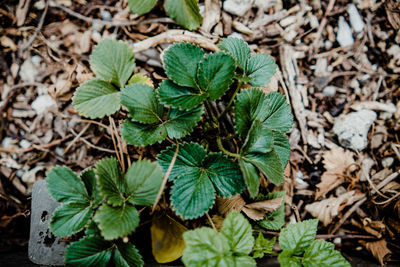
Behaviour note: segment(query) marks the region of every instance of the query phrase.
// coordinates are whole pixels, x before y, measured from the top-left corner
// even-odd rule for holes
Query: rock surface
[[[49,223],[54,210],[60,205],[49,195],[45,180],[38,180],[33,186],[32,195],[31,218],[30,236],[28,250],[29,259],[35,264],[44,265],[59,266],[64,265],[64,255],[67,244],[56,237],[50,232]]]
[[[360,110],[362,111],[353,112],[343,115],[339,116],[334,122],[333,131],[338,137],[338,139],[341,145],[349,148],[361,151],[367,146],[368,140],[367,138],[369,129],[374,121],[377,119],[377,115],[374,111],[368,110]]]

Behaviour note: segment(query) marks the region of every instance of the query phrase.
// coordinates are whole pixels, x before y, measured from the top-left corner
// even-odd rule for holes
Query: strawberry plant
[[[202,19],[198,5],[198,0],[164,0],[164,8],[170,17],[182,26],[190,30],[195,30],[201,26]],[[149,12],[154,8],[158,1],[156,0],[128,0],[128,4],[132,12],[140,15],[145,14]]]
[[[242,39],[228,38],[219,43],[219,52],[207,53],[199,46],[183,42],[174,44],[163,52],[162,61],[167,78],[154,88],[147,77],[133,74],[135,67],[134,54],[127,44],[112,40],[104,40],[96,46],[90,58],[90,66],[96,77],[79,86],[74,95],[73,104],[77,112],[90,118],[102,118],[118,111],[121,107],[129,113],[122,125],[120,134],[127,144],[137,146],[155,145],[160,151],[155,162],[141,160],[132,164],[124,175],[120,169],[117,160],[108,158],[100,160],[93,169],[84,171],[79,177],[66,167],[57,167],[48,173],[47,181],[50,192],[56,200],[62,203],[53,216],[51,230],[58,236],[68,236],[81,233],[85,229],[85,236],[72,244],[67,248],[66,263],[72,265],[83,265],[106,264],[112,260],[116,266],[139,266],[143,264],[140,256],[132,243],[123,243],[139,224],[139,214],[135,206],[153,206],[162,181],[162,175],[172,186],[166,189],[169,194],[169,204],[161,206],[165,210],[171,208],[176,215],[187,220],[200,218],[211,210],[217,197],[229,198],[242,193],[246,198],[260,201],[281,198],[282,204],[257,223],[266,229],[279,230],[284,224],[284,192],[260,194],[260,180],[262,175],[275,185],[281,185],[284,179],[283,171],[289,161],[290,147],[285,133],[291,128],[293,120],[289,106],[284,95],[277,92],[266,94],[261,87],[266,85],[275,72],[276,66],[271,56],[258,53],[251,55],[249,46]],[[221,245],[219,253],[230,255],[225,263],[242,262],[252,265],[255,261],[249,256],[254,242],[251,232],[251,226],[243,216],[232,212],[225,221],[221,235],[205,230],[196,230],[199,238],[204,235]],[[265,240],[257,239],[257,258],[268,251]],[[184,256],[183,261],[190,266],[192,261],[190,256]],[[189,254],[202,253],[188,247]],[[236,231],[247,234],[244,239]],[[187,247],[191,241],[187,238]]]

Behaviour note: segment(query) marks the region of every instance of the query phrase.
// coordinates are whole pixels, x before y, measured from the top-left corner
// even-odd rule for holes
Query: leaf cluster
[[[349,267],[351,266],[347,260],[343,257],[339,251],[335,250],[334,244],[320,239],[315,240],[318,223],[318,219],[314,219],[288,225],[286,228],[282,229],[279,238],[279,244],[283,251],[279,254],[278,259],[282,266],[299,266],[310,267],[315,266],[328,267],[332,266],[345,267]]]
[[[94,169],[85,170],[78,176],[70,169],[66,167],[55,167],[47,175],[46,181],[49,192],[54,199],[61,203],[54,213],[50,223],[50,228],[53,234],[60,237],[70,236],[78,233],[86,228],[86,236],[68,246],[66,256],[66,265],[75,265],[105,266],[112,259],[116,266],[142,266],[143,262],[140,255],[132,243],[124,243],[119,239],[127,236],[133,232],[139,224],[139,214],[135,206],[148,206],[153,204],[162,182],[162,171],[158,164],[145,160],[135,162],[129,168],[125,174],[123,174],[115,158],[104,158],[97,163]]]
[[[164,8],[170,17],[174,20],[179,24],[189,30],[195,30],[199,28],[202,22],[202,18],[198,4],[198,0],[164,0]],[[157,4],[158,0],[128,0],[128,4],[132,12],[140,15],[145,14],[151,11]]]

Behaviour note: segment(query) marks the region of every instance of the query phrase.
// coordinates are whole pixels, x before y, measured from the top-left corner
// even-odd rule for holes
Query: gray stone
[[[360,110],[360,111],[348,113],[349,114],[342,115],[335,119],[333,128],[333,132],[338,136],[338,139],[341,145],[355,150],[361,151],[367,146],[368,142],[368,131],[372,124],[376,119],[377,115],[374,111],[368,110]]]
[[[160,52],[158,52],[158,50],[154,48],[150,48],[142,52],[141,53],[149,58],[157,60],[160,60]]]
[[[335,96],[337,88],[334,86],[327,86],[323,89],[322,94],[325,95],[327,97],[331,97]]]
[[[149,59],[147,62],[147,64],[151,65],[150,66],[162,68],[162,66],[161,62],[153,59]]]
[[[226,0],[223,5],[223,9],[227,12],[240,17],[244,16],[246,12],[252,8],[254,1],[255,0]]]
[[[49,195],[45,180],[40,180],[34,183],[32,191],[31,219],[30,236],[28,250],[29,259],[35,264],[44,265],[59,266],[64,265],[64,255],[67,244],[52,234],[49,227],[49,223],[54,210],[60,205]]]

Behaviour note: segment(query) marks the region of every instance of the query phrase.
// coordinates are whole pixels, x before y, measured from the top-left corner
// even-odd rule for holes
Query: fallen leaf
[[[163,215],[153,220],[151,228],[152,252],[154,257],[158,263],[166,263],[171,262],[181,257],[185,247],[185,243],[183,239],[183,233],[188,230],[187,228],[169,216],[167,215]]]
[[[350,166],[355,166],[355,162],[353,158],[353,153],[340,147],[337,146],[324,153],[323,158],[324,158],[323,162],[326,170],[327,171],[322,174],[320,183],[316,185],[317,191],[315,197],[316,200],[321,198],[325,196],[329,192],[344,182],[344,176],[350,167],[350,171],[354,169]]]
[[[384,264],[384,257],[385,259],[386,255],[391,254],[391,252],[387,247],[387,243],[384,239],[372,242],[367,242],[363,241],[362,243],[372,254],[379,262],[383,267]]]
[[[364,194],[356,194],[354,190],[353,191],[347,192],[343,194],[338,197],[333,197],[309,204],[305,206],[305,210],[309,212],[313,217],[317,218],[326,226],[331,223],[334,217],[338,215],[340,210],[349,205],[359,200],[364,197]]]
[[[243,206],[242,210],[247,216],[253,220],[258,221],[262,220],[266,215],[266,213],[255,209],[251,209],[244,207]]]
[[[236,210],[240,212],[242,209],[246,204],[242,197],[239,195],[237,195],[230,198],[225,198],[217,197],[216,202],[217,207],[218,211],[221,215],[225,215],[229,213],[234,210]]]

